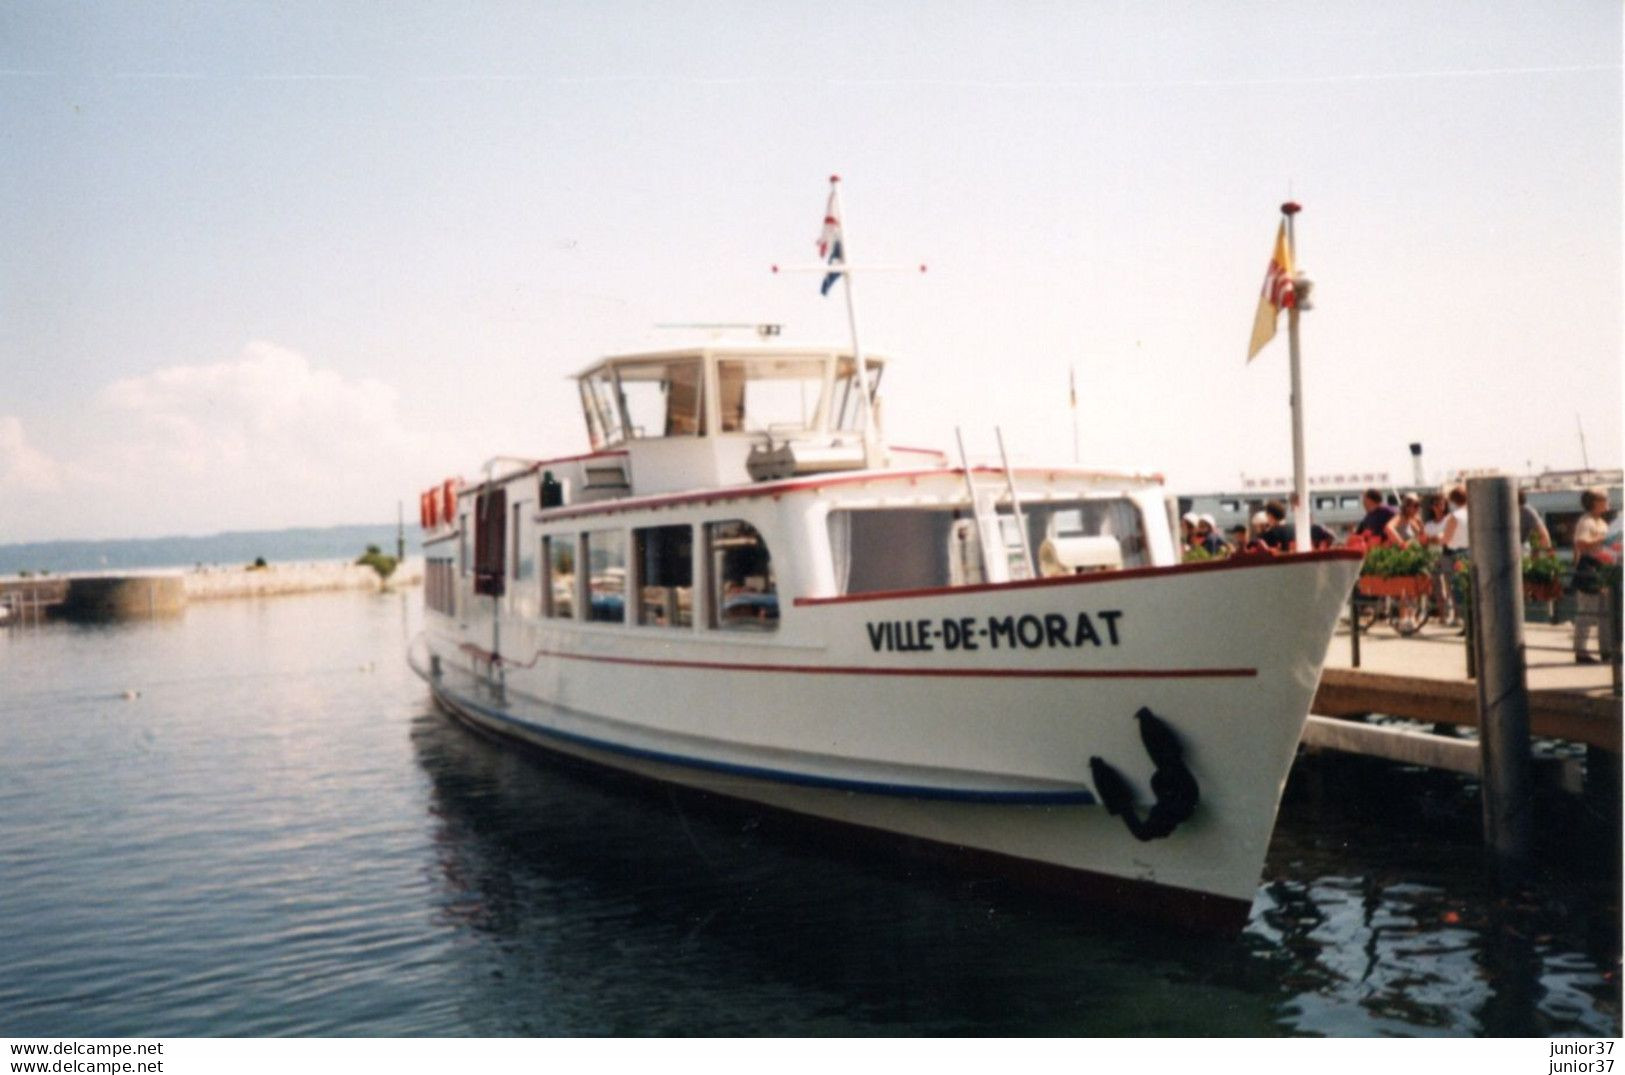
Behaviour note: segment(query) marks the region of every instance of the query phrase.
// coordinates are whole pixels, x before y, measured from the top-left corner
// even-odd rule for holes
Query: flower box
[[[1525,600],[1529,602],[1546,602],[1558,600],[1563,594],[1562,584],[1557,581],[1524,581]]]
[[[1388,577],[1365,575],[1359,578],[1358,583],[1360,595],[1368,597],[1379,597],[1414,598],[1428,594],[1431,588],[1431,578],[1426,575],[1417,575]]]

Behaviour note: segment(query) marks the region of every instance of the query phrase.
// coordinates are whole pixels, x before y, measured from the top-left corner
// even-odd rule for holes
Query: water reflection
[[[1292,1031],[1322,1033],[1547,1035],[1620,1033],[1618,883],[1555,857],[1544,863],[1532,883],[1517,891],[1499,892],[1487,875],[1473,824],[1477,816],[1474,784],[1452,775],[1397,769],[1358,759],[1319,759],[1301,762],[1280,824],[1249,931],[1290,953],[1292,1001],[1282,1023]]]
[[[469,978],[487,986],[467,1010],[479,1013],[476,1032],[777,1033],[912,1033],[1198,1034],[1271,1033],[1269,972],[1245,943],[1197,940],[1096,917],[1007,890],[1000,881],[843,846],[733,804],[718,808],[688,796],[615,781],[506,751],[435,715],[412,726],[419,760],[431,779],[442,915],[467,927]]]
[[[460,926],[464,978],[475,991],[462,1008],[475,1033],[1273,1035],[1618,1033],[1617,932],[1598,934],[1600,957],[1586,932],[1610,914],[1608,904],[1563,903],[1577,891],[1549,885],[1512,898],[1497,897],[1478,873],[1476,847],[1446,830],[1398,841],[1362,810],[1322,813],[1310,794],[1293,796],[1247,931],[1237,939],[1199,939],[1111,918],[1012,889],[997,878],[960,873],[868,848],[852,848],[800,825],[546,760],[486,741],[437,714],[425,714],[411,728],[419,762],[430,777],[441,917]],[[1448,798],[1472,792],[1448,787],[1431,792]]]

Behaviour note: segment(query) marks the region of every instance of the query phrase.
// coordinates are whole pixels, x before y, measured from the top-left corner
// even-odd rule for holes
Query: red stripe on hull
[[[542,657],[633,666],[808,675],[849,675],[972,678],[1130,679],[1244,678],[1257,677],[1257,668],[1096,669],[950,669],[871,666],[821,666],[786,664],[758,664],[603,656],[542,649],[525,662],[504,659],[471,644],[463,643],[457,648],[483,661],[500,660],[501,665],[510,668],[530,668]]]

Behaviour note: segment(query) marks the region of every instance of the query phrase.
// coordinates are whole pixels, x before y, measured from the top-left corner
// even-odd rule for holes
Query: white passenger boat
[[[873,400],[886,360],[853,347],[792,345],[769,336],[605,358],[577,376],[592,451],[563,459],[493,461],[476,480],[447,482],[424,494],[427,623],[411,660],[445,710],[478,728],[581,760],[823,821],[925,842],[1128,909],[1202,927],[1239,928],[1249,911],[1282,792],[1339,612],[1359,571],[1360,553],[1341,550],[1181,565],[1160,476],[1069,467],[977,467],[943,453],[887,445]]]
[[[821,819],[945,844],[1016,869],[1055,878],[1106,901],[1203,925],[1234,926],[1244,920],[1334,624],[1359,567],[1359,553],[1336,551],[1180,565],[1159,476],[1073,468],[966,468],[935,452],[893,448],[857,429],[855,363],[845,348],[726,342],[604,359],[578,378],[593,451],[566,459],[496,462],[476,481],[447,483],[424,495],[428,622],[412,660],[444,708],[479,728],[603,765]],[[884,360],[867,356],[876,383]]]

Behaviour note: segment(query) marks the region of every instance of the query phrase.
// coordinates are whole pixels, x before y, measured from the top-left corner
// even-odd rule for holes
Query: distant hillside
[[[369,543],[393,554],[396,540],[396,525],[386,524],[221,533],[207,536],[173,536],[157,538],[98,541],[61,541],[0,545],[0,576],[26,571],[55,573],[112,569],[180,567],[247,564],[262,556],[267,562],[348,559],[360,555]],[[421,554],[416,527],[406,529],[407,555]]]

